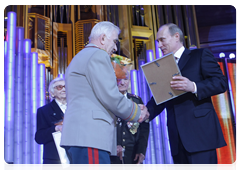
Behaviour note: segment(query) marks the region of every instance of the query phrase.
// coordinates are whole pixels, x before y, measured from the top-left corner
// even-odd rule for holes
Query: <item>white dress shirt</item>
[[[179,50],[175,52],[174,57],[177,58],[176,60],[177,64],[180,59],[185,49],[185,48],[183,45]]]
[[[176,59],[177,64],[180,59],[185,49],[185,48],[183,45],[181,48],[174,53],[174,56]],[[197,87],[195,83],[196,82],[193,82],[195,90],[193,91],[195,92],[191,92],[196,94],[197,92]]]
[[[55,100],[56,102],[64,114],[65,112],[67,107],[67,103],[65,104],[63,104],[56,99]]]

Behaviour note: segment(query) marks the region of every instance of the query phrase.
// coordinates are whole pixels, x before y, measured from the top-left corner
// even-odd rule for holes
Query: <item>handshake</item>
[[[149,118],[150,115],[146,106],[142,104],[138,104],[138,106],[139,106],[141,110],[141,114],[138,120],[139,123],[141,123]]]

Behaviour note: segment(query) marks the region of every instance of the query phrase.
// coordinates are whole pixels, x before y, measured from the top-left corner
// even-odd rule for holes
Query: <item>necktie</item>
[[[176,64],[177,62],[178,64],[178,59],[180,58],[175,57]]]

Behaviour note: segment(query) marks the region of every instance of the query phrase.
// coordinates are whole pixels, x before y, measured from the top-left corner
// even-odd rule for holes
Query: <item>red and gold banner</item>
[[[213,104],[219,119],[223,133],[227,146],[217,149],[218,163],[221,164],[231,164],[235,162],[236,158],[236,149],[234,133],[234,127],[232,119],[233,114],[231,114],[231,109],[232,105],[231,104],[231,100],[228,95],[229,91],[225,91],[227,92],[212,97]],[[235,96],[236,87],[235,74],[235,68],[234,63],[229,63],[227,64],[228,68],[229,75],[232,88],[233,96]],[[223,62],[219,62],[219,64],[224,74],[225,75],[227,74],[224,70],[224,64]]]

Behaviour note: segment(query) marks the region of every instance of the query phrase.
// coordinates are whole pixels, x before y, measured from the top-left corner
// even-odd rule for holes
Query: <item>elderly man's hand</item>
[[[62,132],[62,125],[58,125],[56,126],[55,127],[55,131],[57,132],[58,131]]]
[[[194,83],[187,78],[182,76],[174,76],[172,79],[174,80],[170,82],[171,89],[172,87],[175,90],[180,90],[188,92],[194,92],[195,90]]]
[[[134,160],[134,161],[138,160],[137,164],[142,164],[144,159],[145,159],[145,157],[141,152],[140,154],[136,154]]]
[[[141,123],[147,119],[148,119],[150,115],[146,106],[142,104],[138,104],[141,110],[141,114],[138,120],[139,123]]]
[[[124,150],[125,150],[121,145],[117,145],[117,156],[118,156],[121,161],[122,159]]]

